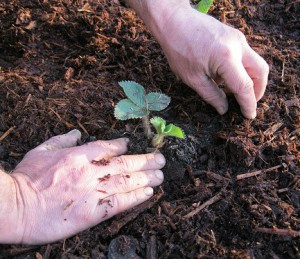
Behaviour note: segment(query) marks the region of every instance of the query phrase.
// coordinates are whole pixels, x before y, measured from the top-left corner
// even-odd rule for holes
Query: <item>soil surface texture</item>
[[[267,90],[262,100],[258,103],[257,118],[249,121],[243,117],[234,98],[229,98],[230,108],[222,117],[173,74],[159,45],[142,22],[129,7],[117,1],[101,0],[90,1],[52,0],[2,0],[0,4],[0,166],[8,172],[13,170],[27,152],[52,136],[65,133],[76,128],[83,132],[83,142],[98,139],[109,139],[126,136],[130,138],[130,154],[145,153],[149,144],[142,133],[140,120],[118,121],[113,117],[114,105],[125,96],[116,82],[123,80],[133,80],[142,84],[150,91],[163,92],[173,98],[168,109],[156,114],[184,129],[187,136],[185,140],[167,139],[161,151],[168,161],[164,169],[165,180],[162,186],[156,188],[154,197],[137,207],[66,240],[40,246],[0,245],[0,258],[220,258],[300,258],[300,81],[299,77],[300,59],[300,3],[296,0],[248,0],[228,0],[216,1],[209,13],[214,17],[242,31],[250,44],[270,65],[270,74]]]

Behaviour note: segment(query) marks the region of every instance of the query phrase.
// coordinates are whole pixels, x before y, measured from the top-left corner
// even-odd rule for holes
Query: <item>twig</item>
[[[43,259],[49,259],[50,257],[51,252],[52,248],[53,247],[49,244],[48,244],[45,252],[43,256]]]
[[[207,201],[205,202],[200,206],[194,210],[190,212],[184,216],[183,215],[183,219],[187,219],[191,217],[192,217],[197,214],[202,210],[218,201],[222,198],[222,195],[223,191],[220,192],[216,195]]]
[[[207,177],[212,180],[216,182],[229,182],[230,180],[230,179],[216,173],[215,173],[208,171],[207,170],[206,175]]]
[[[86,129],[80,122],[81,121],[77,121],[77,123],[82,130],[88,135],[89,135],[88,131]]]
[[[3,134],[0,138],[0,142],[4,140],[15,128],[15,126],[14,126],[12,127],[11,127],[4,133]]]
[[[273,253],[275,252],[271,250],[270,252],[270,256],[271,255],[273,259],[280,259],[280,258],[277,254]]]
[[[195,187],[196,185],[196,180],[193,174],[193,169],[189,164],[186,169],[186,173],[187,172],[189,177],[191,181],[194,185]]]
[[[74,126],[74,125],[68,122],[61,117],[55,110],[50,107],[49,108],[58,118],[60,120],[69,128],[73,128]]]
[[[285,236],[297,237],[300,236],[300,231],[296,231],[289,228],[287,229],[280,229],[276,227],[270,228],[263,228],[260,227],[256,228],[257,233],[258,232],[270,234]]]
[[[282,123],[277,123],[271,126],[271,127],[264,131],[264,135],[267,135],[265,136],[273,134],[284,124]]]
[[[147,245],[147,254],[146,258],[149,259],[156,259],[157,257],[157,239],[155,235],[151,235],[149,243]]]
[[[104,231],[104,236],[108,236],[115,235],[120,231],[120,229],[130,222],[136,218],[143,212],[147,209],[148,209],[154,206],[162,197],[164,193],[164,192],[160,187],[160,191],[147,201],[137,206],[132,210],[128,212],[125,216],[119,219],[114,220]]]
[[[6,86],[5,85],[6,89],[19,98],[20,98],[20,94],[19,96],[17,93]]]
[[[281,79],[281,83],[282,82],[286,81],[284,80],[285,72],[285,60],[283,60],[282,67]]]
[[[251,177],[256,176],[263,173],[272,171],[277,169],[281,167],[281,165],[279,165],[266,169],[260,170],[248,173],[238,175],[237,178],[237,180],[240,180]]]
[[[279,193],[281,193],[289,191],[289,188],[281,188],[283,189],[279,189],[278,192]]]

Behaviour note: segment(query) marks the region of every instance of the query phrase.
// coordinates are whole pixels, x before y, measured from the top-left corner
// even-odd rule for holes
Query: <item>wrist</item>
[[[172,19],[172,16],[177,12],[182,9],[187,9],[192,8],[190,4],[189,0],[167,0],[169,1],[163,0],[126,0],[129,4],[136,12],[140,16],[154,36],[157,38],[164,34],[167,29],[168,25]]]
[[[16,182],[12,176],[0,170],[0,234],[1,232],[0,239],[0,244],[14,244],[22,242],[22,229],[23,229],[21,216],[20,209],[20,205],[18,201],[19,192],[18,190],[18,186]]]

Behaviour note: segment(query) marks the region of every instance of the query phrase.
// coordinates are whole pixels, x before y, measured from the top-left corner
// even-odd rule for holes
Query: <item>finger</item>
[[[98,192],[94,193],[99,197],[99,192],[103,194],[108,196],[113,194],[127,192],[135,190],[144,187],[149,186],[154,187],[160,185],[163,181],[164,176],[162,170],[150,170],[152,171],[133,172],[135,173],[117,175],[113,176],[107,181],[101,181],[97,187]]]
[[[121,174],[141,171],[154,170],[161,169],[165,164],[165,157],[161,154],[157,154],[149,153],[151,154],[133,155],[124,155],[110,159],[106,162],[110,163],[105,165],[98,164],[94,164],[94,166],[98,166],[99,174],[103,175],[104,166],[106,174],[110,176]],[[96,170],[97,172],[97,167]]]
[[[252,80],[254,84],[254,89],[256,100],[257,101],[261,99],[265,91],[268,79],[269,70],[269,66],[268,65],[263,58],[256,53],[253,49],[248,46],[246,52],[244,53],[242,62],[247,72]]]
[[[98,217],[101,221],[105,220],[111,217],[124,211],[132,208],[142,203],[147,200],[153,196],[153,188],[151,187],[147,187],[145,188],[141,188],[130,192],[124,193],[119,193],[111,196],[102,200],[99,200],[98,205],[98,214],[97,212]]]
[[[152,187],[147,187],[141,188],[129,192],[123,193],[119,193],[109,196],[105,198],[94,198],[94,196],[88,195],[82,199],[78,199],[78,206],[75,206],[77,202],[72,203],[65,211],[64,222],[69,232],[73,232],[76,233],[87,228],[95,225],[111,217],[135,206],[147,200],[153,196],[153,191]]]
[[[255,95],[253,87],[253,82],[246,71],[242,63],[237,59],[231,59],[219,68],[218,74],[223,77],[227,87],[234,94],[236,99],[240,106],[241,111],[246,118],[252,119],[256,117],[256,112],[257,104]]]
[[[214,107],[218,112],[218,113],[222,115],[227,112],[228,108],[228,102],[225,94],[222,89],[219,88],[215,82],[208,77],[204,75],[201,79],[193,83],[193,87],[196,91],[203,99],[205,101]]]
[[[104,141],[102,140],[91,142],[84,146],[84,152],[87,156],[90,161],[94,160],[95,161],[99,161],[104,158],[107,159],[112,157],[121,155],[127,152],[127,146],[129,142],[129,138],[121,138],[117,139]]]
[[[76,146],[78,142],[81,138],[81,134],[79,130],[75,129],[66,134],[55,136],[51,138],[35,148],[34,150],[42,151],[47,150],[54,150],[66,148]]]

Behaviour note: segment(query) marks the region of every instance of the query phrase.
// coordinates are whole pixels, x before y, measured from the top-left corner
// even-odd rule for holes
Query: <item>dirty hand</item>
[[[25,157],[11,175],[15,181],[17,188],[18,215],[16,215],[14,225],[9,229],[18,229],[15,239],[10,242],[31,244],[46,243],[69,237],[77,233],[145,201],[153,195],[153,187],[163,183],[163,173],[159,170],[165,165],[165,158],[160,154],[128,155],[123,155],[127,150],[128,139],[123,138],[106,141],[96,141],[80,146],[76,145],[81,136],[79,130],[73,130],[67,134],[54,137],[27,153]]]
[[[224,91],[217,86],[221,83],[225,85],[225,92],[233,93],[240,106],[243,115],[248,118],[255,118],[256,114],[257,101],[263,96],[266,87],[269,70],[268,66],[264,60],[249,46],[243,34],[239,31],[220,22],[209,15],[203,14],[192,8],[188,0],[171,0],[167,1],[149,0],[147,1],[127,0],[143,19],[158,41],[166,54],[167,58],[172,69],[182,80],[199,94],[203,99],[214,107],[220,114],[224,114],[228,109],[228,102]]]

